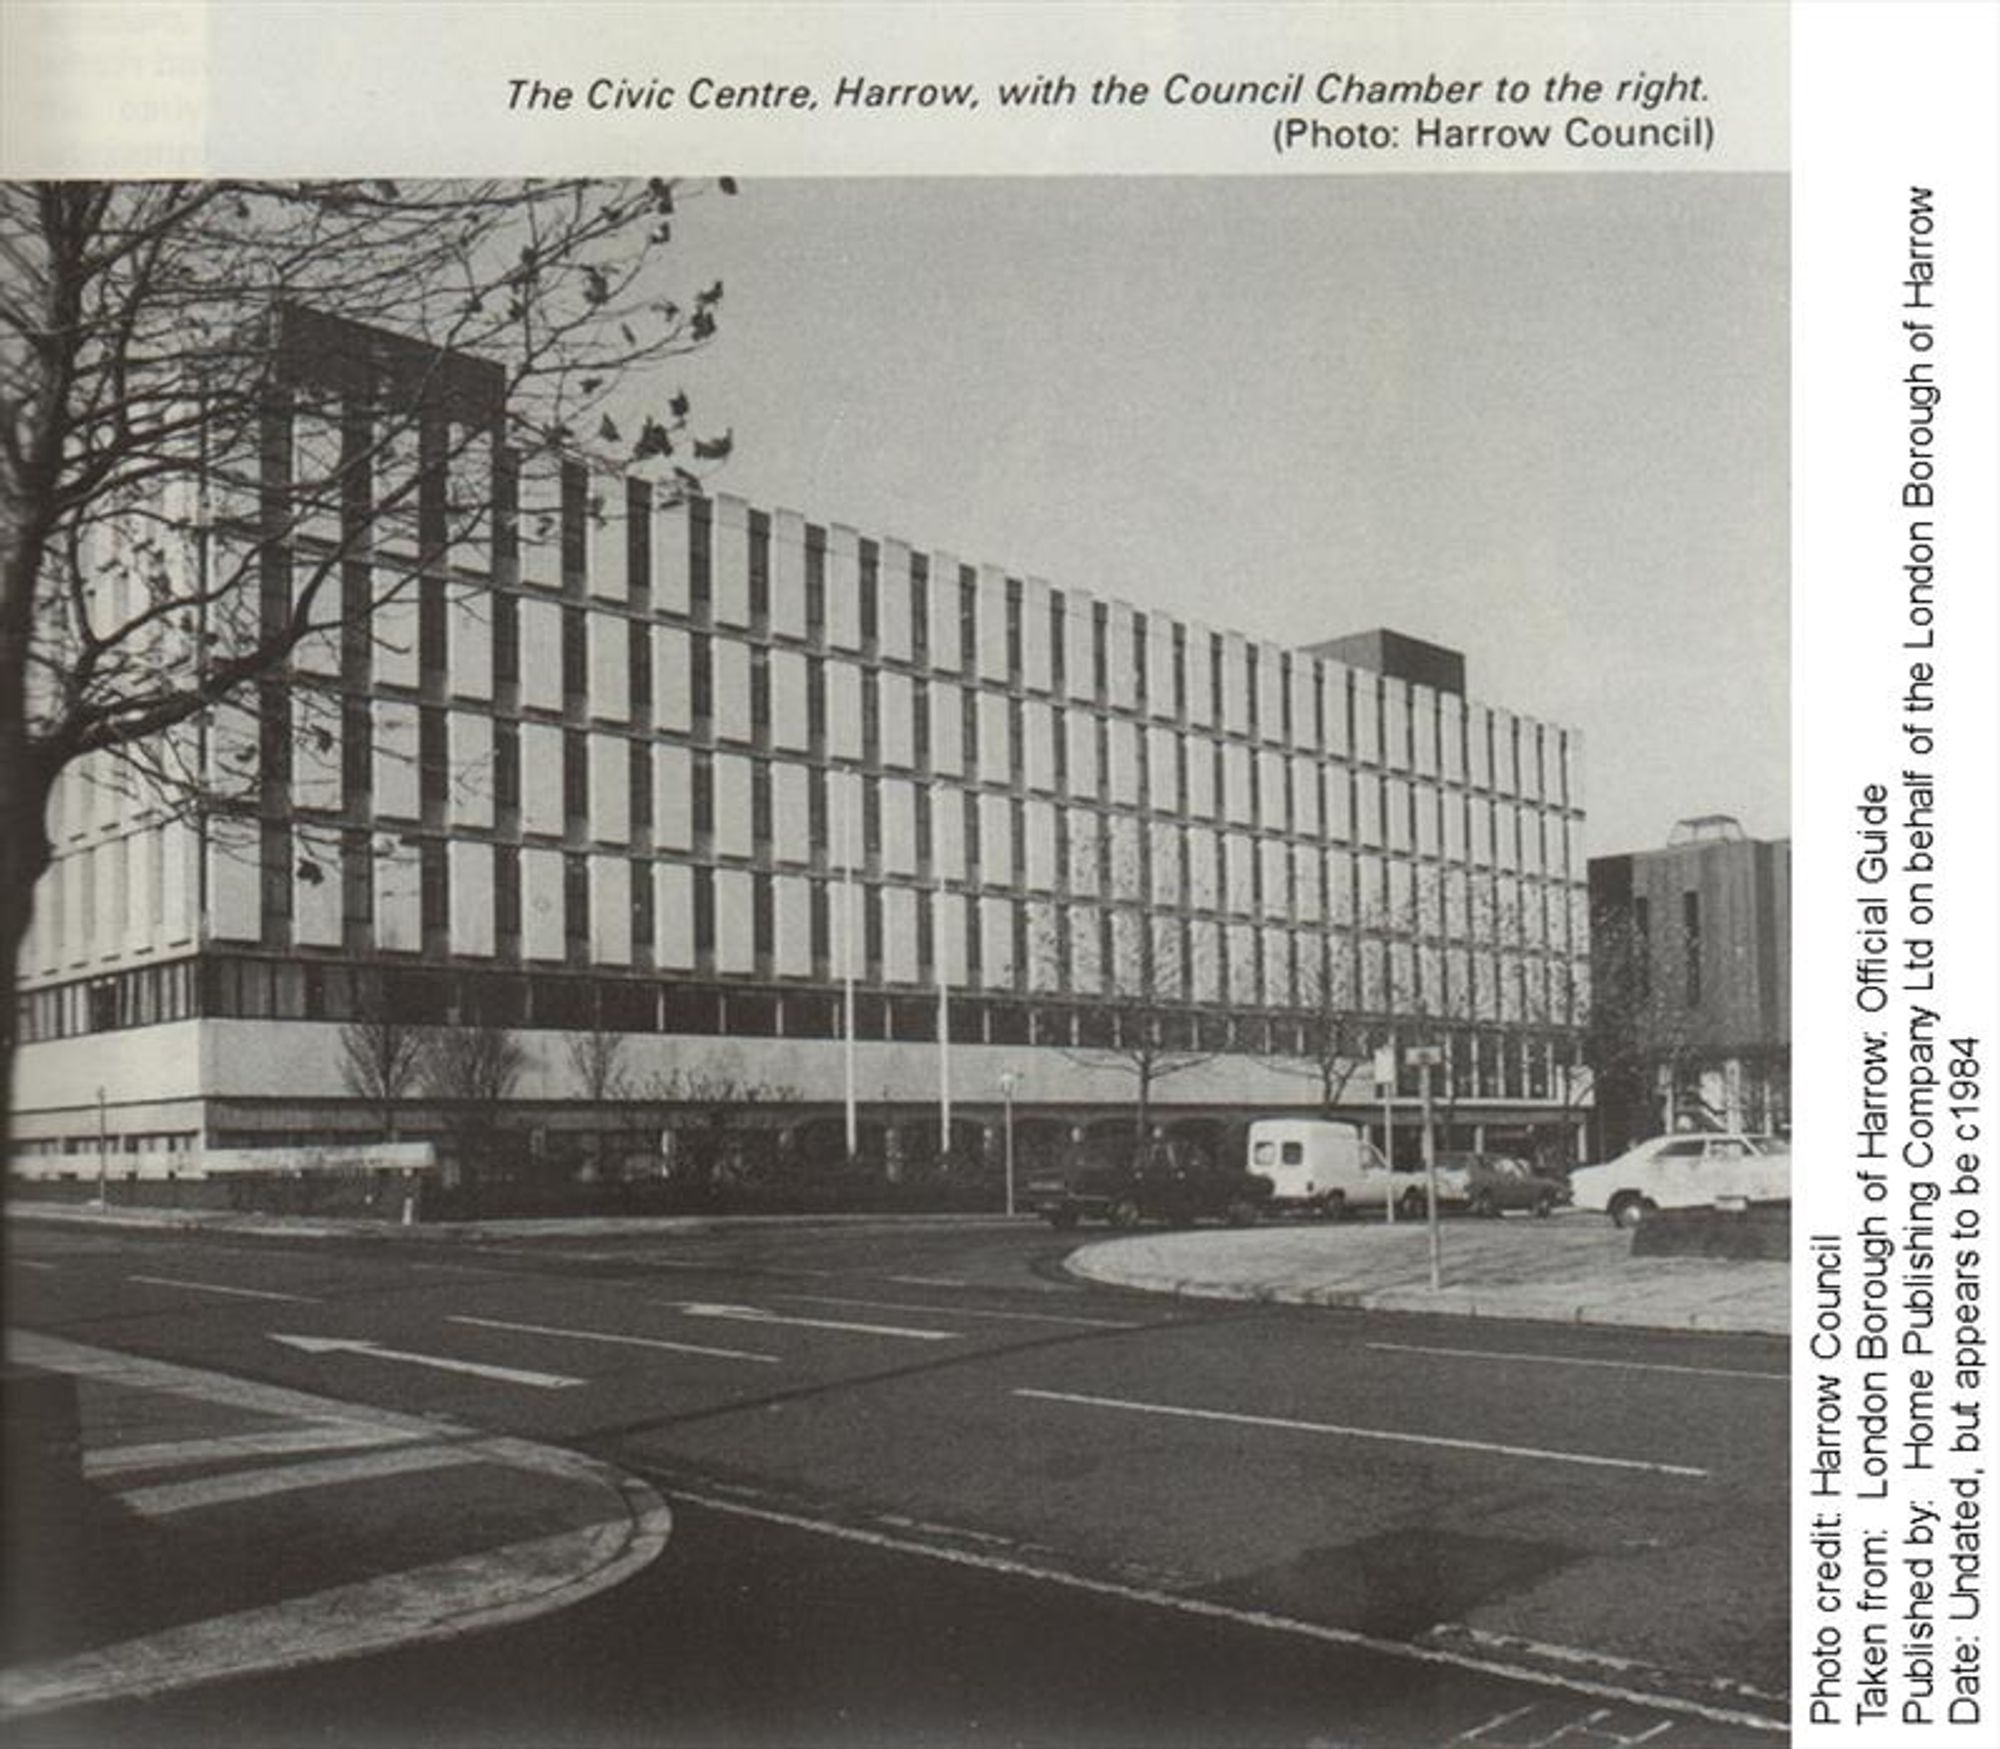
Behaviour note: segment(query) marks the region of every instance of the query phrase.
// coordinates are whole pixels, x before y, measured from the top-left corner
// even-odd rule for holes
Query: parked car
[[[1709,1206],[1722,1201],[1763,1202],[1790,1201],[1790,1145],[1771,1138],[1729,1133],[1687,1133],[1656,1137],[1640,1143],[1607,1163],[1579,1167],[1569,1175],[1575,1207],[1607,1213],[1620,1227],[1635,1227],[1655,1210]]]
[[[1224,1219],[1235,1225],[1252,1225],[1272,1198],[1270,1181],[1216,1161],[1202,1147],[1181,1141],[1156,1138],[1123,1148],[1077,1151],[1060,1167],[1031,1174],[1026,1186],[1027,1201],[1055,1228],[1066,1231],[1086,1219],[1101,1219],[1118,1228],[1130,1228],[1147,1219],[1187,1225],[1202,1219]]]
[[[1518,1157],[1484,1152],[1452,1152],[1439,1154],[1437,1164],[1439,1207],[1459,1208],[1478,1216],[1495,1216],[1518,1208],[1543,1217],[1569,1202],[1571,1193],[1563,1180],[1538,1173]],[[1426,1176],[1421,1170],[1408,1175],[1413,1180],[1399,1194],[1398,1208],[1406,1214],[1423,1215],[1427,1206]]]
[[[1248,1134],[1247,1159],[1249,1173],[1269,1183],[1272,1206],[1336,1218],[1351,1209],[1385,1209],[1392,1193],[1393,1176],[1378,1150],[1356,1125],[1323,1120],[1269,1119],[1252,1123]]]

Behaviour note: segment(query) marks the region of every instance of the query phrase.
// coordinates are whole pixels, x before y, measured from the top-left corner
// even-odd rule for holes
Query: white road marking
[[[515,1369],[445,1357],[384,1348],[369,1340],[330,1338],[270,1333],[271,1339],[309,1354],[349,1353],[546,1389],[584,1386],[586,1380],[523,1369]]]
[[[145,1275],[131,1275],[126,1278],[133,1282],[260,1300],[314,1304],[320,1303],[315,1297],[263,1290],[255,1290],[232,1286]]]
[[[60,1268],[57,1264],[47,1261],[15,1257],[7,1260],[9,1266],[47,1272],[56,1272]]]
[[[1641,1460],[1562,1451],[1448,1437],[1326,1423],[1019,1387],[1012,1395],[1037,1400],[1232,1424],[1461,1450],[1702,1479],[1710,1475],[1706,1469]]]
[[[1530,1656],[1538,1659],[1624,1672],[1634,1679],[1650,1674],[1666,1675],[1642,1661],[1612,1653],[1572,1647],[1484,1630],[1460,1622],[1432,1628],[1431,1634],[1448,1635],[1452,1641],[1471,1642],[1494,1656]],[[1703,1684],[1712,1694],[1781,1711],[1789,1704],[1786,1697],[1724,1678],[1709,1678]]]
[[[0,1672],[0,1714],[15,1715],[188,1688],[219,1679],[289,1669],[517,1623],[573,1604],[621,1582],[658,1558],[672,1529],[669,1509],[648,1485],[594,1458],[506,1436],[490,1436],[446,1419],[370,1409],[366,1418],[388,1437],[451,1443],[470,1458],[608,1490],[624,1510],[600,1523],[181,1627],[70,1657]],[[354,1406],[325,1397],[87,1346],[27,1331],[9,1330],[6,1346],[13,1359],[52,1370],[274,1415],[297,1415],[326,1425],[355,1421]]]
[[[929,1312],[962,1317],[980,1317],[999,1320],[1027,1321],[1100,1328],[1127,1329],[1143,1327],[1136,1322],[1012,1310],[998,1310],[960,1306],[935,1306],[859,1298],[790,1293],[783,1293],[774,1297],[796,1302],[925,1313]]]
[[[85,1703],[135,1699],[237,1676],[261,1674],[387,1650],[418,1641],[450,1638],[543,1615],[617,1584],[655,1559],[667,1541],[672,1519],[658,1499],[638,1522],[623,1518],[327,1590],[238,1614],[216,1617],[40,1665],[17,1667],[0,1674],[0,1714],[17,1716]]]
[[[148,1517],[160,1517],[191,1510],[301,1490],[457,1466],[479,1461],[477,1455],[456,1447],[407,1445],[357,1456],[231,1472],[177,1483],[166,1483],[126,1490],[117,1496],[126,1507]]]
[[[1535,1709],[1535,1702],[1527,1706],[1507,1710],[1490,1717],[1474,1727],[1470,1728],[1451,1740],[1453,1744],[1471,1744],[1479,1741],[1486,1732],[1524,1717]]]
[[[1351,1630],[1213,1602],[1209,1600],[1037,1566],[1018,1558],[937,1545],[683,1489],[672,1489],[671,1497],[721,1513],[790,1526],[810,1533],[1182,1613],[1316,1640],[1428,1665],[1445,1667],[1626,1704],[1680,1717],[1691,1717],[1784,1735],[1790,1730],[1786,1719],[1673,1695],[1655,1695],[1596,1680],[1555,1675],[1495,1659],[1386,1639]]]
[[[809,1318],[779,1314],[760,1307],[700,1302],[662,1302],[688,1316],[800,1327],[919,1340],[953,1340],[959,1338],[959,1332]]]
[[[897,1274],[883,1278],[898,1284],[927,1286],[959,1290],[970,1288],[977,1284],[954,1278],[941,1278],[917,1275]]]
[[[778,1356],[766,1353],[681,1343],[663,1339],[608,1332],[570,1329],[470,1316],[452,1315],[447,1321],[471,1326],[581,1340],[645,1347],[698,1356],[777,1364]]]
[[[1378,1342],[1366,1343],[1367,1348],[1377,1351],[1538,1364],[1567,1365],[1759,1381],[1789,1383],[1791,1374],[1787,1373],[1630,1361],[1616,1359]]]
[[[361,1426],[331,1425],[193,1440],[142,1444],[87,1452],[83,1461],[84,1474],[94,1477],[118,1475],[138,1470],[163,1470],[253,1457],[285,1455],[304,1452],[376,1447],[406,1443],[415,1437],[409,1433]]]

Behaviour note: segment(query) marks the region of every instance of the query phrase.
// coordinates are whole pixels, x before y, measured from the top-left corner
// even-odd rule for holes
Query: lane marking
[[[954,1278],[941,1278],[918,1275],[894,1274],[883,1278],[896,1284],[926,1286],[962,1290],[973,1287],[977,1284]]]
[[[568,1329],[471,1316],[451,1315],[446,1321],[471,1326],[581,1340],[645,1347],[698,1356],[777,1364],[780,1358],[772,1354],[675,1342],[663,1339],[609,1332]]]
[[[774,1296],[788,1301],[900,1311],[927,1312],[1002,1320],[1039,1322],[1113,1329],[1144,1328],[1137,1322],[1045,1313],[976,1308],[964,1306],[936,1306],[851,1297],[789,1293]]]
[[[1488,1731],[1511,1723],[1524,1717],[1535,1710],[1537,1702],[1528,1705],[1503,1711],[1462,1732],[1451,1740],[1452,1745],[1476,1743],[1480,1741]]]
[[[660,1302],[688,1316],[808,1328],[918,1340],[938,1341],[959,1339],[960,1332],[801,1317],[776,1313],[764,1308],[741,1305],[700,1302]]]
[[[1465,1439],[1306,1421],[1295,1419],[1110,1398],[1086,1394],[1058,1392],[1024,1387],[1012,1391],[1015,1396],[1037,1400],[1222,1423],[1487,1453],[1701,1479],[1708,1479],[1710,1471],[1695,1467]]]
[[[933,1544],[679,1488],[669,1488],[671,1498],[717,1512],[787,1526],[823,1536],[1213,1620],[1283,1633],[1387,1656],[1636,1706],[1647,1710],[1786,1735],[1791,1727],[1785,1718],[1672,1695],[1656,1695],[1594,1679],[1556,1675],[1492,1658],[1387,1639],[1355,1631],[1031,1564],[1022,1559]]]
[[[254,1457],[285,1455],[304,1452],[376,1447],[406,1443],[416,1436],[401,1431],[335,1425],[319,1427],[117,1447],[84,1454],[83,1467],[86,1476],[111,1476],[139,1470],[162,1470]]]
[[[1791,1374],[1783,1373],[1620,1360],[1616,1359],[1379,1342],[1371,1342],[1364,1345],[1371,1350],[1461,1358],[1472,1358],[1536,1364],[1568,1365],[1671,1374],[1789,1383]]]
[[[1666,1681],[1672,1674],[1631,1657],[1582,1649],[1481,1629],[1460,1622],[1431,1628],[1432,1635],[1449,1635],[1453,1640],[1468,1641],[1493,1654],[1511,1654],[1623,1672],[1632,1680],[1651,1675]],[[1789,1703],[1786,1697],[1726,1678],[1710,1678],[1703,1681],[1710,1693],[1783,1712]]]
[[[266,1467],[124,1490],[117,1496],[124,1505],[146,1517],[162,1517],[197,1509],[307,1489],[459,1466],[479,1461],[476,1455],[455,1447],[405,1445],[397,1449],[307,1463]]]
[[[133,1282],[259,1300],[314,1304],[321,1303],[317,1298],[267,1290],[255,1290],[226,1285],[134,1274],[125,1278]]]
[[[385,1348],[370,1340],[316,1337],[268,1332],[272,1340],[309,1354],[347,1353],[544,1389],[580,1387],[587,1380],[525,1369],[516,1369],[440,1356]]]
[[[46,1272],[56,1272],[60,1269],[57,1264],[42,1260],[15,1257],[7,1260],[8,1266]]]

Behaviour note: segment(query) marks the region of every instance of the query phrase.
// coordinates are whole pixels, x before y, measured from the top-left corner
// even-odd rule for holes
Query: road
[[[1786,1355],[1779,1342],[1190,1303],[1084,1287],[1059,1270],[1072,1241],[1022,1224],[973,1221],[464,1243],[313,1244],[22,1227],[11,1238],[9,1326],[580,1451],[651,1485],[673,1508],[667,1550],[639,1575],[557,1615],[440,1645],[54,1716],[40,1741],[322,1741],[331,1716],[343,1742],[795,1743],[1000,1741],[1393,1745],[1649,1742],[1677,1749],[1772,1741],[1787,1680]]]

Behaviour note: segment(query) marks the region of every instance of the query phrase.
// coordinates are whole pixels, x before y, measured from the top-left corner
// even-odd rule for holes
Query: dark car
[[[1058,1229],[1070,1229],[1085,1219],[1101,1219],[1118,1228],[1130,1228],[1147,1219],[1185,1225],[1204,1219],[1224,1219],[1237,1226],[1255,1223],[1271,1196],[1271,1181],[1234,1167],[1218,1165],[1205,1149],[1180,1141],[1157,1139],[1119,1149],[1075,1151],[1060,1167],[1037,1173],[1028,1180],[1027,1197],[1034,1209]]]
[[[1562,1179],[1537,1173],[1527,1163],[1514,1156],[1479,1152],[1440,1153],[1437,1160],[1439,1207],[1459,1207],[1474,1215],[1496,1216],[1518,1208],[1542,1217],[1570,1201],[1569,1187]],[[1407,1212],[1420,1214],[1425,1211],[1427,1194],[1422,1173],[1399,1198],[1399,1207]]]

